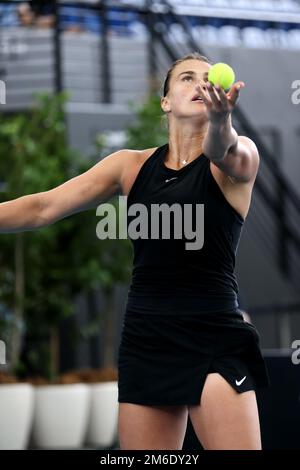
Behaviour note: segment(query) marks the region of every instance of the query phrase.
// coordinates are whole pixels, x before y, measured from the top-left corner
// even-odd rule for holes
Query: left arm
[[[208,127],[203,143],[203,152],[215,165],[227,175],[232,182],[242,183],[246,183],[254,180],[258,171],[259,161],[259,156],[257,148],[253,141],[247,137],[238,135],[231,123],[231,113],[237,101],[240,89],[245,84],[242,82],[236,82],[227,95],[220,87],[207,84],[207,92],[200,88],[202,97],[207,107],[209,120]]]

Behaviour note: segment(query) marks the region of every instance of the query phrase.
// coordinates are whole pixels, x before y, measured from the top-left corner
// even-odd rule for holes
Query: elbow
[[[248,183],[255,178],[255,177],[252,170],[250,169],[248,165],[243,165],[240,161],[240,165],[235,165],[229,166],[226,170],[228,171],[225,171],[227,174],[234,182],[239,183]]]
[[[52,224],[52,222],[47,214],[46,207],[45,209],[45,204],[43,203],[43,199],[41,193],[40,193],[36,195],[37,197],[35,203],[35,209],[34,228],[36,229],[46,227]]]
[[[252,177],[248,175],[234,175],[230,174],[229,176],[228,174],[229,179],[233,181],[231,182],[238,183],[249,183],[252,179]]]
[[[52,222],[40,216],[39,215],[36,219],[33,229],[37,229],[44,228],[51,225],[52,223]]]

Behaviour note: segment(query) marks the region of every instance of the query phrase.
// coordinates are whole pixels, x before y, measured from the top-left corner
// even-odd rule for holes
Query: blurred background
[[[52,188],[85,171],[106,155],[121,148],[143,149],[167,143],[167,133],[161,122],[160,96],[165,72],[175,59],[196,50],[216,62],[228,62],[235,71],[237,80],[243,80],[246,85],[234,114],[234,126],[237,132],[253,139],[260,151],[260,168],[238,251],[236,270],[240,291],[240,308],[258,329],[272,384],[271,388],[258,393],[264,449],[299,448],[298,431],[300,420],[300,368],[296,350],[300,347],[300,164],[299,155],[300,131],[298,89],[300,85],[300,2],[295,0],[275,0],[63,1],[0,1],[0,156],[0,202]],[[50,227],[33,232],[1,235],[0,270],[0,448],[118,448],[117,427],[117,357],[133,253],[128,240],[98,240],[96,233],[97,219],[93,210],[67,218]],[[200,448],[189,422],[184,447],[189,450]],[[118,212],[118,200],[112,200]]]

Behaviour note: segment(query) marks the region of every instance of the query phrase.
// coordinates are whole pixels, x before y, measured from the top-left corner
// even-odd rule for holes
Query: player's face
[[[200,83],[205,90],[206,88],[207,78],[209,69],[211,65],[205,62],[198,60],[191,59],[178,64],[174,69],[170,81],[169,91],[166,97],[161,99],[162,109],[167,113],[171,113],[173,116],[180,117],[206,117],[206,107],[201,99],[196,100],[194,96],[199,95],[196,88]]]

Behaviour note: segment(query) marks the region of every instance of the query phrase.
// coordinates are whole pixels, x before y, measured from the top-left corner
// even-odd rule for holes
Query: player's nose
[[[200,85],[203,90],[206,91],[207,87],[207,83],[206,82],[202,80],[198,80],[195,87],[195,92],[197,92],[197,86],[199,86]]]

